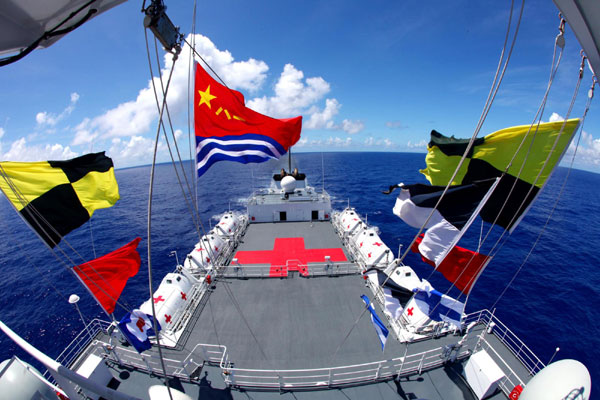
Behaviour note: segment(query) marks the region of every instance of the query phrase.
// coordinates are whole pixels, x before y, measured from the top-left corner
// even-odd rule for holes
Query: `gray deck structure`
[[[458,344],[462,336],[450,334],[408,344],[400,343],[391,331],[384,352],[360,296],[364,294],[373,298],[360,273],[348,273],[306,277],[292,271],[285,277],[268,277],[250,278],[227,273],[233,268],[244,269],[253,265],[225,265],[203,298],[176,346],[163,349],[170,385],[197,399],[299,398],[324,399],[475,399],[464,378],[463,369],[471,353],[485,349],[506,373],[507,381],[490,399],[505,399],[515,383],[526,383],[535,371],[543,366],[533,355],[517,351],[521,343],[501,323],[485,312],[469,316],[467,322],[478,321],[456,354],[456,362],[445,362],[444,347]],[[71,357],[71,368],[76,369],[91,352],[104,358],[113,379],[109,385],[138,398],[148,399],[147,387],[162,383],[156,346],[141,357],[128,345],[109,339],[104,326],[91,341],[82,339]],[[330,221],[250,224],[229,261],[240,251],[272,251],[275,238],[303,238],[306,249],[342,248],[348,261],[353,257],[343,246]],[[489,334],[485,330],[492,320],[497,326]],[[378,315],[384,316],[378,304],[374,301]]]

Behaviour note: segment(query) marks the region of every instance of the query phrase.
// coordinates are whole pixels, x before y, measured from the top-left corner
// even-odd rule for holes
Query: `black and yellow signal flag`
[[[506,172],[480,213],[481,218],[487,222],[496,224],[508,230],[514,229],[531,204],[562,157],[579,125],[579,118],[565,121],[542,123],[537,126],[519,126],[503,129],[476,140],[460,170],[454,179],[452,185],[466,184],[499,176]],[[469,139],[459,139],[445,136],[432,130],[426,158],[427,167],[421,171],[432,185],[443,186],[447,185],[469,143]]]
[[[19,213],[49,246],[53,247],[58,244],[63,236],[88,221],[96,209],[112,207],[120,198],[112,160],[101,152],[86,155],[69,160],[61,161],[19,162],[0,162],[0,188]]]

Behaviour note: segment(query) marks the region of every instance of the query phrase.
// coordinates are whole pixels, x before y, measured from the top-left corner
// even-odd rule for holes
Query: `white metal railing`
[[[226,346],[209,344],[197,344],[183,360],[163,357],[165,368],[167,375],[176,377],[187,380],[191,380],[194,372],[197,368],[201,367],[206,363],[221,365],[228,365]],[[163,370],[158,354],[146,353],[141,354],[134,350],[118,346],[110,347],[107,343],[100,341],[96,341],[93,345],[95,346],[92,353],[109,360],[117,364],[131,366],[141,371],[163,375]]]
[[[443,362],[442,353],[442,346],[428,351],[392,359],[354,365],[326,368],[286,370],[271,370],[232,368],[224,369],[224,377],[227,384],[242,388],[266,388],[283,390],[288,389],[335,387],[388,379],[397,376],[405,376],[441,366]],[[464,358],[470,354],[465,350],[459,354],[458,358]]]
[[[111,324],[109,322],[97,319],[93,319],[71,342],[56,359],[56,361],[65,366],[71,366],[83,351],[94,339],[99,332],[107,330]]]
[[[485,324],[489,328],[493,322],[492,329],[494,334],[513,354],[524,366],[532,377],[546,366],[518,337],[504,324],[488,310],[485,309],[466,315],[464,322],[465,327],[472,322],[477,322]]]
[[[504,372],[504,376],[499,383],[501,390],[508,396],[514,388],[518,385],[525,386],[525,383],[518,375],[508,364],[486,339],[481,337],[477,344],[478,347],[492,353],[496,356],[496,361],[500,361],[501,365],[498,367]]]
[[[292,270],[297,270],[304,269],[305,273],[300,274],[308,277],[359,274],[361,270],[360,266],[350,262],[344,263],[330,262],[332,263],[315,263],[305,264],[297,263],[297,260],[288,260],[288,264],[279,266],[263,265],[251,265],[231,264],[222,270],[221,276],[232,278],[258,278],[281,277],[286,277],[292,269],[291,264],[295,264]]]

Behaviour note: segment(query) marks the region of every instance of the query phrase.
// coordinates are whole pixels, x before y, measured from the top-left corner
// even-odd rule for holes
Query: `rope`
[[[466,148],[457,166],[440,197],[424,223],[414,237],[402,256],[398,258],[398,263],[401,264],[410,251],[416,241],[427,225],[440,204],[462,166],[473,145],[475,140],[479,133],[496,96],[512,54],[520,26],[524,9],[524,0],[522,0],[519,16],[509,51],[505,60],[504,57],[512,23],[514,4],[514,0],[512,0],[509,18],[504,42],[497,68],[485,105],[479,120]],[[391,276],[387,276],[382,286],[386,284]],[[437,269],[437,266],[430,274],[429,279]],[[448,291],[454,286],[452,285]]]
[[[103,311],[110,317],[110,316],[78,274],[74,271],[75,269],[84,276],[99,290],[118,305],[127,310],[131,308],[126,303],[124,304],[115,298],[96,282],[84,271],[79,268],[81,264],[87,264],[90,269],[94,272],[107,287],[112,287],[87,261],[65,238],[61,236],[36,208],[30,205],[30,208],[34,223],[47,237],[51,239],[55,247],[53,248],[48,245],[44,239],[43,241],[54,256],[64,268],[72,272],[88,292],[98,303]],[[17,186],[11,180],[0,163],[0,174],[16,197],[22,206],[28,205],[28,201]],[[42,224],[43,222],[54,234],[62,239],[62,243],[83,261],[76,263],[59,244],[52,239],[45,228]],[[13,207],[19,216],[27,223],[22,214],[16,210],[11,201],[10,203]],[[58,255],[61,254],[64,260]]]
[[[595,85],[595,78],[593,78],[582,120],[580,127],[580,131],[570,164],[566,175],[558,195],[551,210],[550,211],[544,225],[540,231],[533,245],[520,266],[504,289],[493,304],[491,308],[494,308],[512,284],[528,260],[534,249],[536,247],[553,215],[559,201],[564,191],[567,182],[573,167],[574,162],[583,132],[583,126],[590,107]]]
[[[152,272],[151,263],[151,226],[152,204],[154,176],[159,137],[162,124],[163,113],[165,109],[168,90],[174,70],[175,65],[177,58],[175,54],[169,75],[165,91],[163,93],[163,100],[160,108],[159,121],[156,134],[151,168],[149,190],[147,226],[148,246],[147,250],[148,258],[148,279],[150,296],[153,296]],[[160,361],[170,399],[173,400],[172,396],[160,343],[155,306],[154,301],[150,301],[153,319],[153,328],[156,333],[156,338]],[[148,45],[147,30],[144,29],[147,50],[148,50]],[[149,51],[147,51],[148,57],[150,71],[152,71]],[[151,72],[151,79],[155,92],[154,80]]]
[[[187,207],[192,219],[195,228],[198,234],[199,238],[201,237],[200,230],[198,226],[197,217],[192,206],[191,206],[186,192],[183,186],[171,148],[169,140],[162,117],[159,121],[159,129],[162,128],[167,146],[175,173]],[[165,96],[165,89],[160,71],[160,63],[158,53],[158,48],[156,38],[154,39],[156,56],[159,69],[159,77],[163,96]],[[165,109],[169,122],[169,126],[176,146],[177,148],[173,127],[170,116],[168,105],[166,102],[166,98],[163,99]],[[157,106],[160,113],[160,104],[156,88],[154,84],[154,79],[152,78],[152,85]],[[184,177],[191,197],[191,190],[183,166],[181,167],[184,172]],[[150,75],[154,76],[151,63],[149,61]],[[178,148],[177,151],[180,163],[182,163]],[[147,47],[148,55],[149,53],[149,48]]]
[[[509,168],[523,144],[537,119],[538,121],[535,133],[525,158],[522,164],[517,177],[519,177],[530,154],[532,145],[539,126],[550,88],[559,65],[562,54],[562,49],[557,62],[556,59],[556,47],[564,48],[564,20],[561,19],[559,30],[555,43],[550,79],[543,99],[534,120],[531,125],[527,134],[522,141],[502,176],[506,174]],[[583,74],[585,58],[582,58],[579,74],[579,78],[574,91],[568,111],[560,130],[546,159],[542,167],[520,205],[517,211],[517,214],[523,207],[527,198],[540,177],[552,155],[561,136],[567,121],[571,113],[578,94]],[[475,283],[489,263],[489,260],[496,255],[506,242],[506,239],[500,244],[507,230],[503,230],[502,234],[497,240],[490,251],[488,262],[484,265],[475,277],[469,280],[468,285],[472,288]],[[514,280],[535,248],[549,221],[547,220],[539,235],[519,269],[507,286],[505,287],[501,297]],[[490,234],[510,195],[515,186],[516,182],[511,189],[498,215],[482,241],[480,240],[480,246],[485,243]],[[474,259],[475,253],[467,263],[465,267],[458,276],[457,281],[462,276],[466,269]],[[516,213],[510,221],[509,226],[512,224],[516,217]],[[454,281],[445,294],[447,295],[454,285]],[[470,295],[470,291],[465,300],[465,307]],[[458,298],[462,297],[462,292]]]

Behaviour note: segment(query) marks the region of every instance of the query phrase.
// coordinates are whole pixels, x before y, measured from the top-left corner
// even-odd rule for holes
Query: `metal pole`
[[[86,332],[90,337],[90,339],[93,339],[93,335],[90,332],[82,314],[77,304],[80,299],[78,295],[74,294],[72,294],[69,298],[69,303],[74,305],[78,313],[83,324],[84,328]]]

